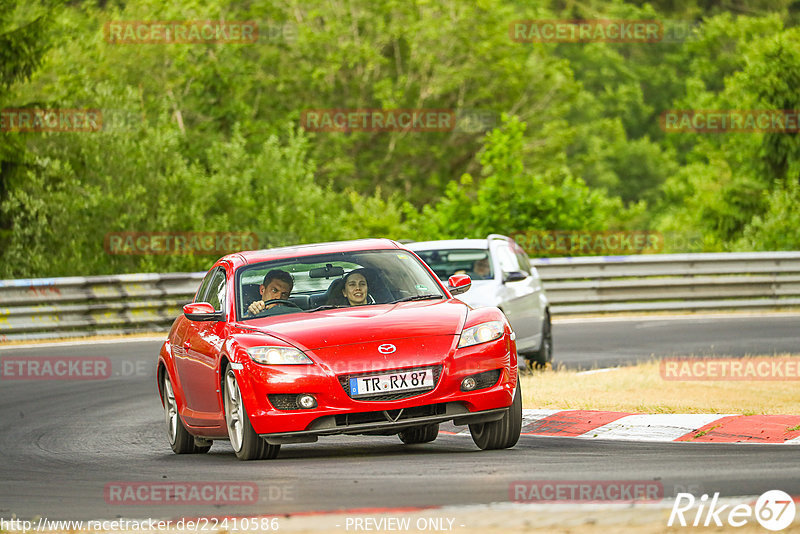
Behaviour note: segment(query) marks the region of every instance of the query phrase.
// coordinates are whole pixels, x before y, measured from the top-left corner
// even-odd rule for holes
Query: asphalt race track
[[[800,352],[800,314],[775,315],[757,315],[732,314],[724,316],[705,315],[681,317],[662,317],[594,319],[569,319],[553,322],[554,347],[554,363],[569,368],[591,369],[630,364],[655,357],[676,356],[721,356],[770,355]]]
[[[216,442],[208,455],[175,456],[168,447],[153,374],[158,341],[122,342],[35,346],[0,350],[0,358],[15,356],[107,356],[114,362],[110,379],[75,381],[13,380],[4,377],[0,382],[1,444],[3,483],[0,487],[0,517],[67,519],[118,518],[167,518],[212,515],[250,515],[357,509],[474,504],[508,501],[510,484],[524,480],[661,480],[666,497],[685,490],[697,494],[719,492],[724,496],[757,495],[774,488],[800,496],[800,459],[797,446],[619,442],[524,436],[511,451],[480,452],[468,436],[440,435],[434,443],[404,447],[396,437],[331,437],[314,444],[285,445],[276,461],[239,462],[226,442]],[[633,361],[655,354],[723,354],[799,352],[800,338],[797,316],[733,318],[729,319],[568,322],[555,324],[556,360],[572,366],[603,366],[618,361]],[[255,503],[186,505],[182,504],[123,505],[108,501],[103,491],[107,484],[134,482],[191,482],[255,483],[258,497]]]

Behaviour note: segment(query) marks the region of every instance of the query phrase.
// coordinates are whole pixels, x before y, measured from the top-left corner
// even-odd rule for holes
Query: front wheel
[[[406,429],[402,431],[398,434],[401,441],[405,444],[415,444],[431,442],[437,438],[439,430],[439,423],[434,423],[429,425],[417,426]]]
[[[211,445],[205,443],[201,445],[187,430],[183,424],[179,415],[173,387],[168,374],[165,369],[162,387],[162,393],[168,440],[173,451],[177,454],[184,454],[205,453],[210,450]]]
[[[553,351],[552,326],[549,312],[546,312],[542,327],[542,339],[539,350],[534,353],[533,358],[530,360],[534,368],[540,369],[546,367],[548,363],[552,363]]]
[[[501,419],[487,423],[473,424],[469,425],[470,432],[473,440],[480,449],[485,450],[512,448],[518,441],[521,433],[522,421],[522,397],[519,376],[513,403]]]
[[[242,400],[241,394],[236,377],[232,368],[227,366],[225,372],[223,384],[223,392],[226,424],[230,441],[236,455],[240,460],[271,459],[276,457],[281,446],[269,444],[255,432],[251,424]]]

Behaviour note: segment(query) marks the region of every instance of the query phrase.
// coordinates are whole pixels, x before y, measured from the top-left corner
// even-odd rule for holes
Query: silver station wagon
[[[472,280],[472,287],[457,298],[475,308],[495,305],[504,312],[514,330],[521,363],[527,362],[534,367],[541,367],[552,361],[553,347],[549,302],[539,276],[523,249],[511,238],[493,233],[484,239],[441,240],[410,243],[406,245],[424,260],[440,279],[446,281],[452,274],[468,273]]]

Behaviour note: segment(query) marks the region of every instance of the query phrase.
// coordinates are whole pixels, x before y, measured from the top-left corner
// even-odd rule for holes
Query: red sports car
[[[397,435],[406,444],[430,442],[437,437],[440,422],[468,425],[474,441],[481,450],[514,447],[520,436],[523,404],[518,380],[515,336],[502,312],[496,308],[472,309],[453,296],[467,291],[472,283],[467,275],[453,275],[445,286],[413,252],[390,240],[369,240],[309,245],[229,254],[216,262],[201,283],[194,300],[175,321],[158,357],[157,377],[171,448],[177,453],[206,453],[215,439],[229,439],[237,457],[244,460],[275,458],[282,444],[314,442],[321,436],[340,434]]]

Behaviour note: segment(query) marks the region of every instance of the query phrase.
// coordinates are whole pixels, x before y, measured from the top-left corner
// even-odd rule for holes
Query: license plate
[[[404,392],[418,390],[431,389],[435,386],[432,368],[405,371],[378,375],[354,377],[350,378],[350,395],[354,397],[396,392]]]

